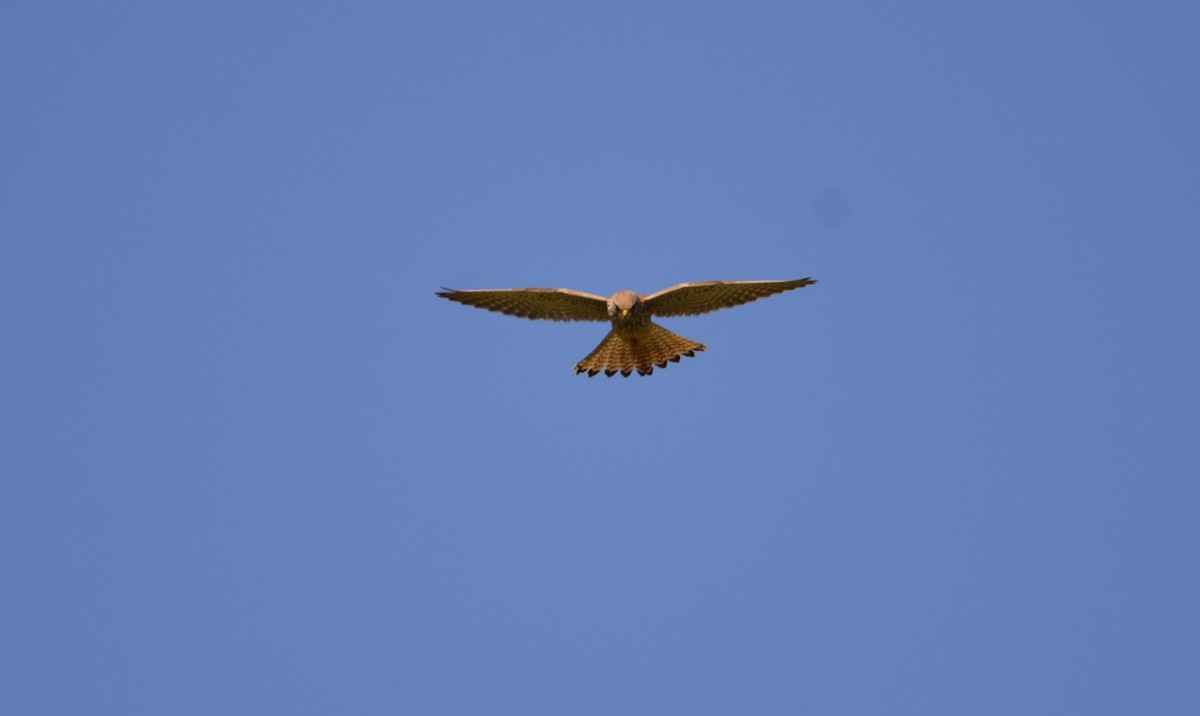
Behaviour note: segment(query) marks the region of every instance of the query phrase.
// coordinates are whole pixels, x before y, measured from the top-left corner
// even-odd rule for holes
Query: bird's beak
[[[629,313],[629,309],[621,309],[621,313],[622,317],[626,317]]]

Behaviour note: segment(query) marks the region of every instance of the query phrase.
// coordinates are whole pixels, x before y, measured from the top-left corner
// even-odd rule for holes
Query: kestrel
[[[562,321],[611,321],[612,329],[594,350],[574,367],[576,374],[586,372],[590,378],[603,371],[608,378],[619,372],[626,378],[635,370],[641,375],[651,375],[655,366],[665,368],[668,362],[679,362],[682,356],[693,357],[696,351],[706,351],[706,346],[675,334],[652,322],[651,316],[697,315],[747,303],[782,292],[804,287],[816,283],[812,278],[792,280],[683,283],[649,295],[642,295],[629,290],[619,291],[609,298],[567,289],[536,288],[488,290],[445,290],[435,295],[463,304],[523,318]]]

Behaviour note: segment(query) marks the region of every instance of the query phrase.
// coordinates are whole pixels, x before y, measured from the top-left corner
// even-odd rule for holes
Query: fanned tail
[[[609,332],[597,347],[574,368],[576,373],[587,373],[590,378],[602,372],[609,377],[619,373],[626,377],[636,370],[639,375],[651,375],[655,366],[665,368],[668,362],[679,362],[682,356],[693,357],[697,351],[706,351],[706,346],[671,332],[651,322],[642,333],[635,337],[623,337],[614,330]]]

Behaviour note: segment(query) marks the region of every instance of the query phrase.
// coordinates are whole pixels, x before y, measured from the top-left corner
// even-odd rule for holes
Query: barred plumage
[[[666,368],[666,364],[705,350],[706,346],[673,333],[651,322],[651,316],[695,315],[746,303],[778,293],[814,284],[816,280],[804,278],[784,281],[718,282],[685,283],[645,296],[626,290],[618,292],[608,299],[596,295],[565,289],[515,289],[460,291],[446,289],[436,295],[463,304],[525,318],[561,321],[610,321],[613,327],[605,338],[575,369],[576,373],[586,373],[591,377],[602,372],[609,377],[619,373],[627,377],[635,370],[641,375],[651,375],[654,367]]]
[[[602,372],[609,378],[619,372],[627,378],[635,370],[641,375],[651,375],[655,366],[666,369],[668,362],[679,362],[682,356],[693,357],[696,352],[706,350],[706,346],[678,335],[653,323],[647,323],[645,329],[637,335],[624,335],[614,328],[594,350],[575,367],[575,373],[587,373],[590,378]]]

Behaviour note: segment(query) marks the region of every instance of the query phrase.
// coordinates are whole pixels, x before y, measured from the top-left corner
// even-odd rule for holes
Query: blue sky
[[[6,713],[684,713],[1194,713],[1200,710],[1199,399],[1195,276],[1200,264],[1200,54],[1192,3],[540,3],[477,4],[13,3],[1,24],[0,229],[0,709]],[[820,284],[731,311],[661,323],[711,349],[647,378],[584,379],[570,370],[605,334],[603,325],[524,322],[435,299],[436,289],[562,286],[607,295],[625,287],[646,293],[683,281],[805,277]]]

